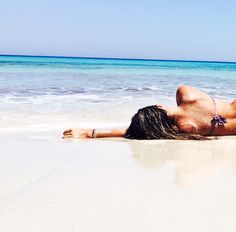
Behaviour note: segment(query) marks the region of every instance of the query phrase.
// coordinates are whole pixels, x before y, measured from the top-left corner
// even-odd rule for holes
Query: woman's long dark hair
[[[132,118],[131,123],[129,127],[126,132],[125,137],[129,139],[144,139],[148,140],[155,139],[164,139],[187,140],[208,140],[208,138],[204,136],[199,135],[180,132],[174,124],[170,119],[167,114],[165,110],[154,105],[155,106],[149,106],[138,110],[138,111]]]

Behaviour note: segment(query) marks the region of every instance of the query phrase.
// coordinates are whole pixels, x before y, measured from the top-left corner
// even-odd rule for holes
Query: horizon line
[[[51,58],[72,58],[79,59],[95,59],[114,60],[128,60],[147,61],[160,61],[179,62],[193,62],[212,63],[227,63],[236,64],[236,61],[225,61],[207,60],[198,60],[176,59],[163,59],[145,58],[132,58],[114,57],[96,57],[72,56],[66,56],[42,55],[35,55],[17,54],[0,54],[0,56],[7,56],[26,57],[32,57]]]

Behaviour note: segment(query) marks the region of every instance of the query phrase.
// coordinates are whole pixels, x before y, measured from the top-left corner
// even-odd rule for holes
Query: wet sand
[[[60,138],[60,133],[43,134],[45,133],[27,134],[8,133],[0,135],[1,144],[0,161],[0,227],[3,232],[44,232],[75,231],[92,232],[96,231],[109,232],[146,231],[150,232],[163,231],[189,231],[193,232],[206,231],[222,232],[236,231],[236,223],[235,219],[236,207],[236,137],[227,137],[214,141],[130,141],[117,139],[79,140],[66,141]]]

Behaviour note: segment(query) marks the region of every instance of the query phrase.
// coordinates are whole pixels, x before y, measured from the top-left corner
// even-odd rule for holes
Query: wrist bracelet
[[[90,137],[95,138],[96,138],[96,129],[93,129],[92,132],[92,136]]]

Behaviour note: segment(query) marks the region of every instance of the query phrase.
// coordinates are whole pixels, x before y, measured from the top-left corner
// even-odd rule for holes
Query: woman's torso
[[[204,135],[236,135],[236,101],[229,103],[224,101],[216,99],[214,104],[213,98],[205,93],[193,87],[189,86],[182,86],[178,88],[176,96],[177,104],[180,109],[180,115],[176,119],[176,124],[178,128],[182,131]],[[223,126],[216,125],[212,128],[212,121],[213,117],[216,113],[227,119],[227,123]]]

